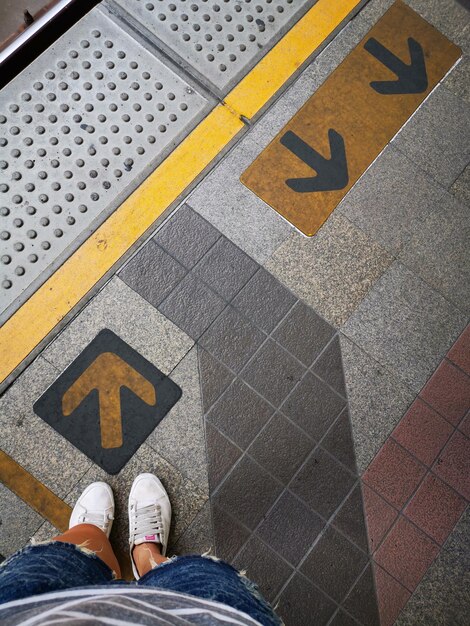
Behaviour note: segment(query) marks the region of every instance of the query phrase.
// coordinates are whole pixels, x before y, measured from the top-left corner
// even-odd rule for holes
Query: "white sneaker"
[[[136,580],[140,578],[132,556],[132,551],[135,546],[146,542],[160,544],[162,556],[166,555],[171,518],[171,505],[166,491],[161,482],[155,475],[148,473],[142,473],[134,481],[129,496],[129,538],[132,567]]]
[[[77,501],[72,512],[69,524],[69,529],[81,523],[92,524],[100,528],[109,537],[113,523],[115,507],[113,493],[111,487],[107,484],[103,482],[94,482],[85,489]]]

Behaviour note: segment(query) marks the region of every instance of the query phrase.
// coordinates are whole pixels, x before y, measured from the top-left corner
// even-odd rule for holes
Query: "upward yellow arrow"
[[[99,409],[101,436],[101,444],[103,448],[117,448],[123,446],[120,388],[124,385],[145,402],[153,407],[156,403],[156,394],[154,386],[138,372],[115,354],[106,352],[99,355],[94,361],[68,389],[62,399],[62,409],[64,416],[69,416],[94,389],[98,390],[99,398]]]

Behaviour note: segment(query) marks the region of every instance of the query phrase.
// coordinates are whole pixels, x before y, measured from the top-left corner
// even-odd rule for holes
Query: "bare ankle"
[[[151,542],[145,542],[134,547],[132,554],[139,576],[142,576],[168,559],[161,554],[161,545]]]

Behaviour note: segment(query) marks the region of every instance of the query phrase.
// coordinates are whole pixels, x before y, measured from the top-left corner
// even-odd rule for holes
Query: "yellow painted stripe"
[[[240,82],[224,99],[228,106],[250,119],[259,111],[308,58],[347,17],[360,3],[356,0],[319,0],[250,72]]]
[[[139,187],[28,300],[0,329],[0,380],[4,380],[121,257],[203,170],[245,125],[225,107],[219,104]]]
[[[0,329],[0,381],[4,381],[12,372],[90,290],[204,169],[244,126],[239,117],[239,113],[251,119],[285,82],[360,2],[356,0],[320,0],[309,11],[228,95],[224,106],[219,104],[139,187],[28,300]]]
[[[70,506],[53,493],[39,481],[9,456],[4,452],[0,450],[0,479],[3,484],[35,510],[45,519],[62,532],[68,529],[70,515],[72,510]]]

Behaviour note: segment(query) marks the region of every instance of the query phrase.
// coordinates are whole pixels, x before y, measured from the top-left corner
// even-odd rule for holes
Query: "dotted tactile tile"
[[[266,53],[279,35],[290,24],[297,20],[308,8],[314,4],[314,0],[178,0],[172,2],[167,0],[114,0],[140,23],[149,30],[203,77],[214,84],[218,89],[223,90],[246,73],[257,59]]]
[[[63,36],[0,92],[0,303],[4,316],[12,312],[108,215],[125,193],[129,193],[164,154],[184,136],[207,108],[208,101],[98,9],[94,9]]]

